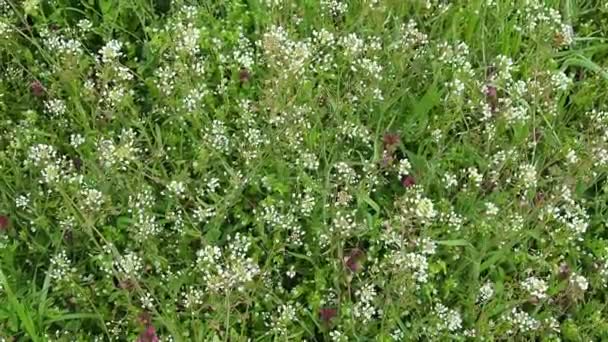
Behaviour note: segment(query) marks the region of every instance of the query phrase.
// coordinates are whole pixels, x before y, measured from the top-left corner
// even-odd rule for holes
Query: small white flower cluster
[[[177,33],[178,36],[176,41],[176,45],[175,49],[178,54],[183,54],[187,56],[195,56],[199,54],[200,50],[200,45],[199,41],[201,36],[201,30],[192,23],[177,23],[173,29],[173,31]]]
[[[204,108],[203,99],[209,92],[204,85],[192,87],[182,99],[182,106],[184,111],[189,113],[194,112],[199,109]]]
[[[110,40],[100,49],[98,53],[99,55],[99,59],[102,63],[107,64],[115,62],[120,58],[124,56],[124,55],[121,51],[123,45],[120,41],[116,40]]]
[[[480,289],[477,298],[477,302],[480,303],[486,303],[493,297],[494,293],[494,284],[491,282],[486,282]]]
[[[92,29],[93,25],[91,21],[89,19],[85,18],[84,19],[80,19],[77,24],[77,27],[85,33],[89,32]]]
[[[447,212],[441,212],[439,218],[440,222],[448,225],[448,231],[460,231],[463,226],[464,220],[462,216],[454,211],[454,208],[451,207]]]
[[[157,222],[155,215],[150,211],[156,200],[151,190],[149,189],[145,189],[134,196],[130,195],[128,201],[129,211],[134,219],[133,228],[134,230],[135,240],[143,241],[158,234],[162,229],[161,225]]]
[[[349,165],[345,162],[339,162],[334,165],[334,169],[336,170],[336,177],[337,183],[345,186],[346,187],[357,184],[360,178],[356,171]]]
[[[524,26],[515,26],[516,30],[530,34],[538,32],[542,34],[546,30],[553,34],[554,43],[559,47],[566,47],[572,44],[573,42],[574,33],[571,25],[564,23],[561,15],[558,10],[552,8],[546,7],[544,3],[537,0],[527,0],[523,9],[516,12],[521,16]]]
[[[415,51],[414,59],[415,58],[420,55],[420,51],[427,46],[429,42],[428,35],[424,33],[419,30],[416,22],[412,19],[410,19],[407,24],[402,24],[401,29],[401,36],[400,43],[402,47],[406,50],[411,50]]]
[[[337,43],[344,49],[343,52],[346,58],[352,59],[352,60],[362,54],[366,51],[366,47],[365,40],[361,38],[355,33],[349,33],[348,35],[340,37]]]
[[[522,288],[527,291],[530,295],[535,297],[541,300],[547,298],[547,293],[548,287],[545,281],[536,277],[530,277],[526,279],[521,283]]]
[[[312,43],[315,50],[312,57],[312,65],[311,65],[313,72],[327,72],[338,67],[336,66],[334,55],[336,47],[336,39],[333,33],[322,28],[318,31],[313,29],[312,36]]]
[[[318,169],[320,164],[319,165],[319,161],[317,157],[314,153],[310,152],[304,152],[297,158],[296,163],[298,165],[310,171],[314,171]]]
[[[569,149],[566,154],[565,158],[568,164],[573,165],[578,163],[579,159],[577,155],[575,150],[571,149]]]
[[[297,317],[297,312],[300,307],[296,304],[286,303],[288,304],[283,304],[278,307],[275,314],[270,316],[267,312],[265,316],[270,320],[265,324],[269,327],[271,332],[279,336],[287,336],[288,332],[289,332],[288,328],[294,323]]]
[[[573,82],[571,78],[567,76],[564,72],[560,71],[553,73],[550,78],[552,86],[558,91],[563,92],[567,90],[571,86]]]
[[[401,223],[406,224],[413,220],[423,225],[432,223],[438,214],[431,199],[424,196],[422,187],[418,185],[414,185],[407,189],[404,196],[397,200],[396,205],[399,209],[401,214],[398,218]]]
[[[239,36],[238,46],[233,52],[233,58],[236,64],[241,67],[246,68],[249,72],[255,63],[255,56],[254,47],[250,40],[241,32]]]
[[[0,19],[0,39],[10,39],[12,31],[12,29],[10,25],[3,20]]]
[[[193,212],[193,218],[199,223],[207,223],[211,218],[215,217],[217,213],[215,207],[211,206],[207,207],[203,207],[199,206],[199,207],[195,208]]]
[[[338,330],[332,330],[329,334],[330,337],[332,342],[346,342],[349,340],[347,336],[346,336]]]
[[[544,214],[550,218],[556,221],[566,228],[567,230],[569,240],[577,240],[582,241],[583,237],[581,236],[588,230],[590,217],[589,215],[583,207],[574,201],[571,191],[567,186],[563,186],[558,198],[560,203],[557,205],[548,205],[545,209]],[[557,229],[557,232],[562,231],[561,227]]]
[[[263,49],[264,55],[269,65],[275,69],[286,71],[279,76],[283,79],[294,76],[302,76],[305,72],[307,63],[309,63],[313,55],[312,45],[309,40],[299,41],[291,40],[286,30],[281,26],[272,25],[268,31],[264,33],[262,39],[258,44]]]
[[[154,304],[155,300],[149,292],[145,292],[144,294],[139,297],[141,305],[142,308],[148,311],[153,311],[155,306]]]
[[[212,123],[211,127],[203,130],[203,139],[205,143],[216,151],[220,153],[228,153],[230,150],[230,139],[225,124],[220,120],[215,119]]]
[[[412,167],[409,161],[406,157],[403,157],[399,162],[398,170],[400,178],[401,177],[406,176],[411,174]]]
[[[599,270],[598,272],[600,280],[604,288],[608,287],[608,258],[605,258],[599,262]]]
[[[584,292],[588,289],[589,285],[589,283],[587,279],[583,276],[575,273],[570,276],[570,283],[582,292]]]
[[[51,258],[50,263],[49,276],[52,280],[57,281],[65,281],[76,269],[72,267],[72,263],[64,250],[62,250]]]
[[[139,279],[142,271],[144,267],[142,258],[138,254],[134,252],[130,252],[126,254],[117,258],[117,260],[113,261],[113,268],[123,276],[129,279]]]
[[[172,180],[167,186],[167,194],[168,194],[177,198],[185,198],[186,194],[186,186],[183,181]]]
[[[240,148],[241,154],[245,160],[245,165],[250,165],[259,155],[264,146],[268,146],[271,142],[267,135],[257,128],[250,127],[244,131],[244,136]]]
[[[411,277],[417,282],[416,289],[421,284],[427,283],[429,278],[428,270],[429,266],[427,258],[423,253],[415,253],[413,252],[407,253],[401,250],[391,252],[391,253],[386,256],[385,262],[389,265],[392,270],[398,274],[403,274]]]
[[[509,326],[509,329],[507,330],[507,334],[512,335],[518,333],[526,333],[538,330],[542,324],[538,320],[528,314],[527,312],[519,310],[518,308],[514,308],[509,312],[502,316],[502,320],[506,322]]]
[[[330,227],[330,233],[338,235],[342,237],[348,237],[353,236],[359,227],[355,219],[355,212],[349,212],[337,211]]]
[[[104,203],[104,197],[103,193],[93,188],[88,187],[81,190],[80,195],[82,198],[80,206],[80,209],[86,211],[95,212],[99,211]]]
[[[45,144],[37,144],[30,147],[28,153],[27,157],[24,163],[25,166],[33,166],[42,170],[40,172],[42,179],[38,182],[41,184],[53,185],[64,181],[70,183],[82,183],[82,176],[75,176],[71,174],[73,168],[72,165],[65,156],[59,156],[56,150],[53,146]]]
[[[344,1],[334,0],[320,0],[320,4],[322,9],[327,12],[330,16],[335,17],[342,15],[347,11],[348,7],[348,3]],[[320,15],[324,16],[327,14],[323,11]]]
[[[235,236],[228,239],[228,246],[223,249],[216,246],[206,246],[197,252],[197,263],[203,274],[203,279],[206,287],[210,290],[216,292],[223,292],[232,289],[242,292],[247,284],[251,282],[260,272],[259,267],[252,258],[247,256],[251,247],[251,240],[248,238],[237,233]]]
[[[450,189],[455,187],[458,185],[457,176],[453,174],[454,173],[446,172],[443,177],[443,182],[446,189]]]
[[[499,209],[494,203],[490,202],[486,202],[485,205],[486,209],[485,213],[489,216],[495,216],[499,213]]]
[[[537,184],[537,173],[535,165],[531,164],[523,164],[519,166],[518,178],[520,183],[523,188],[527,190],[536,188]]]
[[[66,102],[61,99],[50,99],[44,102],[45,112],[47,113],[53,117],[56,118],[62,117],[66,112],[67,108],[65,103]]]
[[[96,143],[98,157],[102,165],[106,168],[111,168],[117,165],[119,170],[126,171],[128,166],[137,161],[137,155],[142,151],[137,147],[135,145],[135,132],[131,129],[123,129],[121,133],[119,145],[115,144],[113,140],[109,139],[101,139]]]
[[[350,140],[359,140],[365,143],[368,143],[372,141],[371,135],[366,127],[357,124],[352,122],[345,122],[340,125],[339,130],[340,134],[344,137]]]
[[[294,194],[294,198],[298,204],[299,208],[299,214],[304,217],[310,217],[315,207],[316,203],[316,199],[313,193],[313,189],[309,188],[305,188],[303,192],[298,195]]]
[[[523,123],[529,121],[530,117],[528,110],[527,104],[514,104],[510,98],[500,99],[501,105],[505,108],[503,114],[506,120],[509,124]],[[524,100],[520,100],[521,103]]]
[[[370,322],[378,312],[373,303],[377,294],[373,284],[365,284],[360,288],[356,290],[355,294],[358,299],[353,308],[353,313],[354,317],[361,320],[363,324]]]
[[[466,169],[466,175],[469,181],[469,186],[477,188],[480,188],[482,184],[483,180],[483,175],[478,171],[477,167],[472,166]]]
[[[15,199],[15,206],[19,209],[26,209],[29,205],[31,201],[30,200],[30,194],[28,193],[24,194],[22,194],[17,196]]]
[[[76,149],[85,143],[86,140],[85,139],[81,134],[75,133],[77,134],[71,134],[70,137],[70,145],[74,148]]]
[[[265,203],[262,204],[262,211],[253,210],[257,217],[262,222],[272,231],[285,231],[290,233],[290,243],[299,246],[303,244],[302,239],[305,233],[302,228],[298,223],[294,213],[297,208],[291,207],[285,212],[281,211],[285,204],[282,200],[277,205],[273,204]]]
[[[167,96],[171,95],[175,87],[175,81],[177,74],[174,68],[169,66],[162,66],[155,70],[155,78],[154,82],[155,84],[163,95]]]
[[[200,289],[196,288],[192,286],[188,286],[187,290],[181,292],[182,301],[181,302],[183,306],[187,309],[193,310],[198,307],[204,304],[204,291]]]
[[[450,309],[440,303],[435,305],[434,314],[438,317],[439,321],[436,327],[437,331],[441,332],[446,330],[450,332],[454,332],[458,330],[462,329],[462,318],[459,312],[453,309]]]
[[[50,51],[57,54],[61,57],[76,56],[80,56],[84,54],[82,45],[80,41],[62,35],[45,29],[39,31],[43,41],[46,51]]]

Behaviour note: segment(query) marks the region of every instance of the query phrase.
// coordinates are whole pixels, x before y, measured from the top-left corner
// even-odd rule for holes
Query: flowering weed
[[[598,341],[608,339],[608,246],[606,239],[608,148],[607,58],[608,6],[595,1],[525,0],[337,0],[303,1],[274,0],[230,1],[22,1],[0,0],[0,341],[488,341],[499,340]]]

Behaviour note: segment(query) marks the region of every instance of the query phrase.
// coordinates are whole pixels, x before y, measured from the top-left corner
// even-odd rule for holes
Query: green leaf
[[[459,239],[460,240],[447,240],[437,241],[435,242],[439,245],[452,246],[458,246],[473,247],[468,241]]]
[[[10,304],[12,310],[16,312],[20,320],[24,327],[26,332],[33,341],[41,341],[36,329],[33,321],[30,315],[25,306],[21,303],[19,301],[15,294],[10,287],[3,271],[0,269],[0,283],[2,286]]]

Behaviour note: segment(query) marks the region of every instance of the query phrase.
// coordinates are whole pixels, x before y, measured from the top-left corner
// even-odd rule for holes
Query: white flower
[[[103,63],[110,63],[118,59],[124,55],[121,51],[122,47],[122,43],[116,40],[111,40],[99,50],[99,54]]]
[[[442,304],[438,303],[435,308],[435,314],[439,317],[440,321],[437,326],[438,331],[447,330],[453,332],[462,328],[462,318],[459,312],[453,309],[449,309]]]
[[[519,169],[519,179],[524,188],[529,189],[535,188],[537,185],[537,172],[535,166],[532,164],[522,164]]]
[[[355,292],[355,294],[359,300],[355,304],[353,308],[353,314],[355,318],[361,319],[363,324],[370,322],[377,311],[373,304],[373,302],[376,296],[376,290],[372,284],[366,284]]]
[[[335,17],[341,15],[345,13],[348,7],[348,3],[336,0],[320,0],[320,4],[323,9],[329,12],[330,15]]]
[[[547,297],[547,293],[548,287],[545,281],[536,277],[530,277],[525,280],[521,284],[524,289],[529,292],[530,295],[538,298],[539,299],[543,299]]]
[[[445,188],[448,189],[455,187],[458,183],[457,179],[455,175],[451,173],[445,173],[443,177],[443,180]]]
[[[91,30],[92,26],[93,26],[91,21],[85,18],[78,21],[77,26],[82,30],[85,32],[87,32]]]
[[[566,155],[566,159],[569,164],[575,164],[577,163],[579,159],[574,150],[570,149],[569,149]]]
[[[143,269],[143,259],[134,252],[130,252],[125,255],[118,258],[118,260],[114,262],[114,267],[125,276],[131,278],[138,278],[140,273]]]
[[[426,220],[432,219],[436,216],[436,212],[434,208],[434,206],[431,200],[427,198],[421,198],[417,203],[416,207],[415,212],[417,216]]]
[[[17,196],[15,199],[15,206],[20,209],[25,209],[30,203],[30,194],[24,194]]]
[[[74,270],[71,266],[71,260],[67,256],[66,251],[61,251],[53,257],[50,261],[51,267],[49,273],[50,278],[56,281],[60,281],[66,278]]]
[[[477,302],[482,303],[484,303],[490,300],[494,294],[494,288],[493,283],[489,282],[487,282],[480,288],[479,293],[477,298]]]
[[[44,106],[47,113],[55,117],[63,116],[65,113],[67,108],[64,101],[60,99],[50,99],[45,102]]]
[[[399,165],[399,175],[402,176],[406,176],[410,174],[411,174],[411,165],[408,159],[404,157],[404,158],[400,160]]]
[[[516,308],[513,308],[512,311],[504,315],[503,319],[511,324],[512,328],[507,331],[508,334],[511,335],[517,332],[525,333],[536,330],[540,328],[540,322],[531,316],[526,312],[520,310]]]
[[[480,187],[483,180],[483,175],[479,173],[478,169],[475,167],[469,167],[467,170],[468,174],[469,184],[471,184],[476,187]]]
[[[85,138],[80,134],[71,134],[70,139],[70,145],[74,147],[75,149],[85,143]]]
[[[490,216],[495,216],[498,214],[499,210],[499,209],[494,203],[490,202],[486,202],[485,204],[486,208],[486,214]]]
[[[80,191],[80,193],[83,199],[80,207],[83,210],[98,211],[104,202],[103,194],[99,191],[91,188],[87,188]]]
[[[577,287],[579,289],[584,292],[588,289],[589,284],[587,280],[584,276],[577,274],[572,274],[571,278],[570,279],[570,283]]]
[[[185,184],[183,182],[174,180],[167,185],[167,190],[174,195],[179,198],[183,198],[185,194],[186,188]]]

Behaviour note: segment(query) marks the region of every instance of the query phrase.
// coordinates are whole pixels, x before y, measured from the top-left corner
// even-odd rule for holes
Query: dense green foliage
[[[606,231],[608,151],[608,6],[599,1],[567,0],[319,0],[179,1],[161,0],[0,0],[0,341],[426,341],[505,340],[608,341],[608,248]]]

